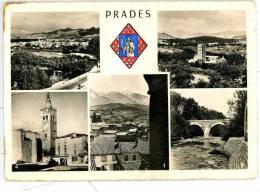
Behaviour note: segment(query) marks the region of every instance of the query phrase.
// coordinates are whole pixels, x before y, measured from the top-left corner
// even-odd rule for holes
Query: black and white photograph
[[[133,170],[169,170],[169,164],[168,111],[168,74],[146,74],[144,75],[112,75],[90,76],[90,83],[91,87],[90,92],[90,113],[91,123],[90,140],[91,170],[96,171]]]
[[[171,168],[174,170],[192,170],[215,169],[248,169],[248,160],[247,113],[247,91],[239,89],[221,89],[198,90],[184,89],[182,90],[175,90],[171,92]]]
[[[11,97],[12,105],[12,171],[88,171],[88,133],[87,96],[86,92],[30,92],[14,92]]]
[[[11,86],[12,90],[25,90],[56,89],[60,90],[69,89],[87,89],[87,73],[95,73],[100,71],[99,28],[99,17],[97,12],[25,12],[12,13],[11,22]]]
[[[243,11],[232,11],[160,11],[158,15],[158,60],[159,70],[163,72],[170,72],[170,84],[171,88],[242,88],[247,87],[247,50],[246,27],[246,13]]]

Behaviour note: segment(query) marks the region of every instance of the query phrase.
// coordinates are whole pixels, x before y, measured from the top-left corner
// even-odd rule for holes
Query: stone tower
[[[206,59],[206,45],[204,44],[198,44],[198,51],[197,56],[198,54],[198,59],[200,59],[202,63],[204,63]]]
[[[57,111],[56,109],[52,107],[50,95],[51,94],[47,93],[45,107],[44,107],[40,109],[40,113],[42,121],[41,128],[41,135],[43,146],[43,150],[45,155],[54,155],[55,153],[55,139],[57,136],[57,123],[56,119],[57,115]]]

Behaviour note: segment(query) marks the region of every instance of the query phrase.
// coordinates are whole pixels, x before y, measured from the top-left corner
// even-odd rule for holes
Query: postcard
[[[98,2],[9,3],[5,5],[4,20],[4,115],[5,151],[5,176],[7,180],[24,181],[72,181],[95,180],[165,180],[198,179],[245,179],[257,177],[257,133],[256,76],[256,35],[255,31],[256,19],[254,3],[237,1],[206,2],[186,1],[179,2],[111,2],[109,7],[106,3]]]

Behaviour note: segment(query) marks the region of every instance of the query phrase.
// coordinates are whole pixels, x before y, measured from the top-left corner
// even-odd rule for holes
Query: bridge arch
[[[191,123],[193,124],[190,124],[188,132],[189,132],[189,134],[191,137],[204,136],[204,129],[200,124],[196,123]]]
[[[215,119],[211,120],[189,120],[190,126],[196,126],[200,127],[203,131],[204,135],[204,137],[216,136],[223,135],[224,130],[222,128],[226,128],[226,124],[228,121],[228,119]],[[221,130],[219,130],[216,128],[214,127],[220,127],[221,125],[222,127]]]
[[[209,135],[207,136],[212,137],[210,136],[217,137],[222,137],[224,136],[224,132],[226,125],[222,122],[217,122],[210,126],[209,131]]]

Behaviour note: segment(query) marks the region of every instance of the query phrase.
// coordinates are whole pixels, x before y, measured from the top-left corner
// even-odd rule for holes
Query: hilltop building
[[[207,64],[221,64],[226,63],[226,59],[223,57],[218,56],[206,55],[206,45],[204,44],[198,44],[197,51],[197,55],[196,55],[191,59],[187,61],[190,63],[194,63],[199,62]]]
[[[55,139],[57,136],[57,124],[56,120],[57,114],[57,109],[52,106],[51,101],[50,95],[51,94],[47,93],[45,107],[41,108],[40,111],[42,113],[40,113],[42,120],[41,128],[42,132],[41,131],[41,136],[43,144],[43,150],[46,156],[47,155],[54,155],[55,153]]]
[[[13,159],[12,157],[13,164],[14,164],[20,161],[22,162],[31,163],[40,162],[42,159],[42,143],[39,134],[35,132],[29,131],[26,130],[21,128],[21,129],[16,130],[12,131],[12,146],[13,152],[12,150]]]

